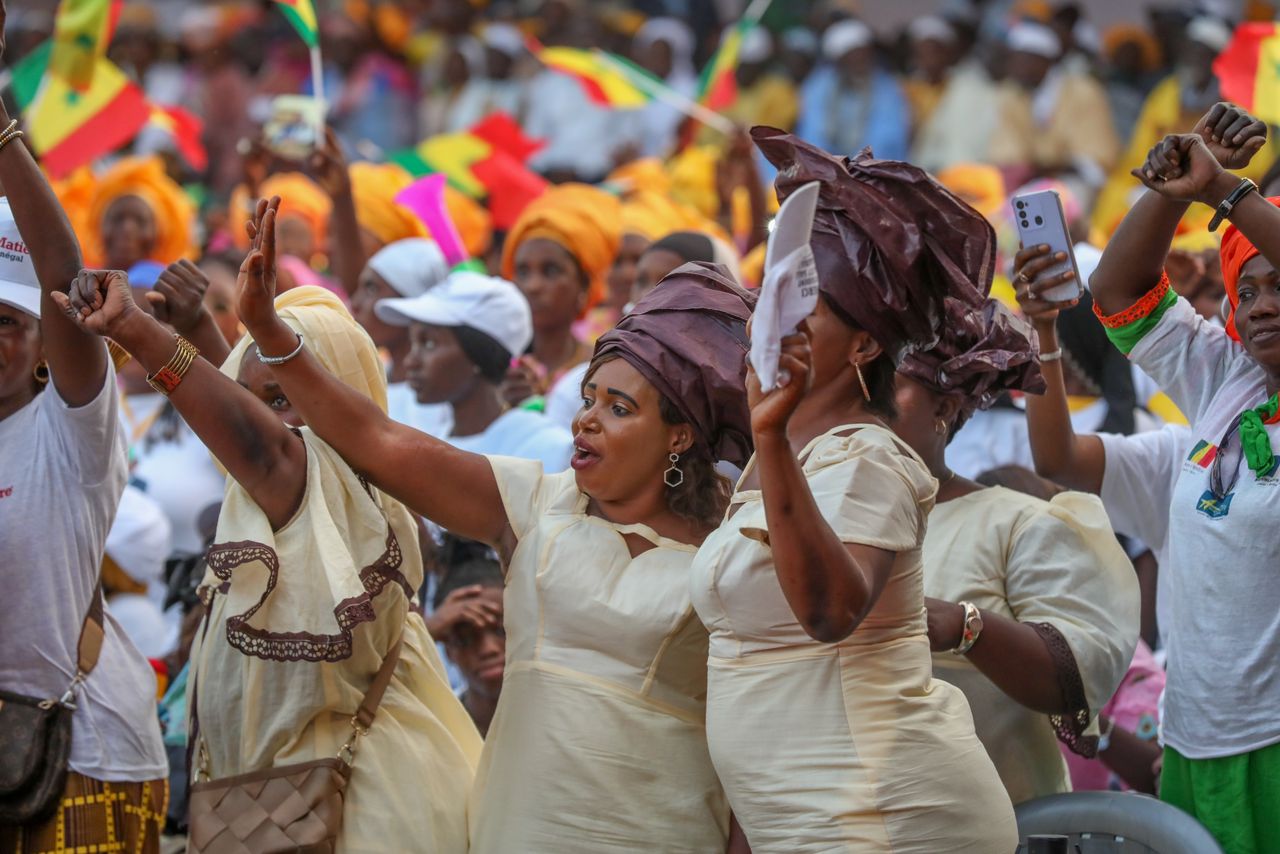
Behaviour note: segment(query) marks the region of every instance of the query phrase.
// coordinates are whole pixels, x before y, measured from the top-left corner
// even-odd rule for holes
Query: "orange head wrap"
[[[1162,53],[1159,43],[1149,31],[1141,26],[1130,24],[1116,24],[1104,31],[1102,37],[1104,57],[1114,62],[1117,53],[1124,45],[1132,43],[1138,45],[1141,52],[1144,69],[1149,72],[1159,68],[1162,60]]]
[[[1230,309],[1226,322],[1227,333],[1234,340],[1239,340],[1235,325],[1235,313],[1239,302],[1238,281],[1242,267],[1250,260],[1261,253],[1233,224],[1223,234],[1220,249],[1220,258],[1223,278]],[[1280,195],[1266,200],[1280,208]]]
[[[571,183],[550,188],[527,206],[509,233],[503,249],[502,270],[505,278],[514,279],[516,253],[522,243],[535,239],[548,239],[563,247],[576,261],[588,278],[589,286],[587,309],[592,308],[602,300],[606,291],[606,278],[617,251],[621,236],[621,203],[615,196],[588,185]]]
[[[271,174],[260,186],[260,197],[268,199],[278,195],[281,199],[279,218],[295,217],[302,220],[312,232],[317,250],[323,251],[327,238],[327,232],[332,204],[327,194],[309,176],[296,172]],[[233,192],[231,200],[231,218],[230,225],[234,246],[243,251],[249,249],[249,239],[241,221],[253,215],[250,206],[256,201],[249,198],[247,188],[240,184]]]
[[[409,173],[398,165],[358,162],[350,166],[350,177],[359,226],[375,235],[383,245],[407,238],[428,236],[425,227],[411,211],[395,202],[394,197],[413,180]]]
[[[192,244],[192,226],[195,215],[194,205],[183,189],[168,176],[160,158],[127,157],[119,161],[98,180],[88,206],[87,225],[93,238],[90,245],[83,247],[87,265],[96,266],[104,264],[102,224],[106,212],[116,200],[129,196],[137,197],[152,211],[155,225],[155,243],[147,259],[166,265],[185,257],[193,257],[196,251]]]
[[[1006,201],[1006,187],[1002,173],[996,167],[977,163],[962,163],[947,168],[938,173],[937,178],[942,185],[960,197],[990,221],[995,221]]]
[[[96,188],[96,181],[89,166],[82,166],[63,179],[50,182],[58,202],[65,211],[84,253],[94,241],[95,229],[88,216],[89,206]]]
[[[606,179],[606,183],[619,185],[624,191],[648,191],[666,194],[671,190],[671,180],[662,163],[657,157],[636,159],[616,168]]]

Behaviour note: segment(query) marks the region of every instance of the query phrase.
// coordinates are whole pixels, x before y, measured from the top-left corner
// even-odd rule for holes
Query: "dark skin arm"
[[[755,149],[746,130],[740,130],[730,140],[716,166],[717,189],[720,199],[721,223],[731,235],[734,229],[732,201],[736,190],[741,187],[747,190],[750,207],[751,227],[743,255],[767,239],[767,222],[768,218],[765,191],[754,156]]]
[[[1042,362],[1041,369],[1047,385],[1045,394],[1026,396],[1028,429],[1036,472],[1069,488],[1097,494],[1101,489],[1105,463],[1102,440],[1095,435],[1076,435],[1071,421],[1061,360]],[[1074,305],[1076,301],[1061,304],[1048,302],[1041,295],[1045,290],[1072,281],[1075,276],[1073,271],[1048,276],[1045,271],[1063,260],[1063,252],[1052,256],[1048,246],[1023,247],[1014,259],[1015,281],[1019,304],[1037,332],[1041,353],[1051,353],[1059,348],[1055,325],[1059,310]]]
[[[377,486],[423,516],[462,537],[491,544],[507,555],[514,546],[505,510],[491,466],[483,456],[464,452],[391,419],[372,401],[332,376],[304,346],[300,354],[283,365],[273,366],[273,373],[291,402],[314,432],[331,445],[348,463]],[[254,227],[255,247],[246,259],[238,285],[237,311],[263,353],[278,357],[294,351],[298,337],[275,313],[275,217],[279,199],[260,201]]]
[[[1099,757],[1107,767],[1121,777],[1123,781],[1136,791],[1154,795],[1157,790],[1155,764],[1163,752],[1156,741],[1142,739],[1117,725],[1111,729],[1110,744],[1108,749],[1099,753]],[[1111,725],[1109,718],[1099,715],[1099,726],[1104,733]]]
[[[1129,307],[1159,282],[1165,260],[1178,224],[1192,202],[1199,201],[1216,207],[1240,182],[1224,170],[1244,168],[1266,141],[1267,126],[1238,108],[1219,103],[1202,118],[1190,134],[1166,137],[1151,152],[1146,163],[1132,174],[1154,192],[1144,195],[1125,217],[1105,251],[1089,285],[1094,299],[1102,313],[1115,314]],[[1261,198],[1250,198],[1238,205],[1230,220],[1248,222],[1278,255],[1271,256],[1261,242],[1257,246],[1269,260],[1280,259],[1280,236],[1274,231],[1280,220],[1280,211],[1273,217],[1255,208],[1273,208]]]
[[[1032,627],[1001,615],[982,610],[983,631],[965,657],[1008,696],[1027,708],[1046,714],[1060,714],[1069,712],[1058,681],[1055,664],[1043,639]],[[927,597],[926,602],[930,645],[934,652],[950,651],[958,646],[963,636],[964,610],[961,605]]]
[[[349,296],[354,296],[358,287],[359,277],[367,262],[364,252],[348,167],[338,139],[332,128],[326,128],[325,145],[314,152],[310,162],[312,174],[332,200],[329,238],[331,271]]]
[[[203,299],[209,283],[207,276],[191,261],[183,259],[169,265],[159,278],[153,289],[146,297],[157,319],[172,326],[176,332],[186,338],[200,350],[202,356],[216,367],[220,367],[230,353],[230,348],[210,313],[205,308]]]
[[[58,395],[72,407],[84,406],[94,400],[103,388],[108,356],[104,341],[80,329],[61,313],[51,298],[51,293],[64,289],[76,276],[82,264],[80,248],[74,233],[46,178],[27,148],[24,139],[13,140],[0,153],[0,184],[8,198],[18,228],[29,248],[36,274],[41,285],[41,330],[43,351]],[[4,47],[2,31],[6,17],[5,5],[0,1],[0,55]],[[11,119],[0,103],[0,125],[7,126]]]
[[[264,512],[274,529],[282,526],[295,514],[306,486],[306,454],[304,444],[262,401],[203,359],[198,357],[169,398],[184,420]],[[168,364],[177,348],[173,334],[133,302],[126,275],[118,271],[85,271],[80,272],[69,294],[54,294],[58,309],[87,332],[112,338],[127,350],[152,374]]]
[[[896,553],[866,545],[842,543],[820,512],[787,432],[787,424],[810,385],[811,356],[807,331],[785,338],[778,366],[790,376],[787,384],[763,394],[754,371],[748,370],[748,388],[758,473],[764,502],[776,574],[789,606],[806,633],[819,642],[834,643],[849,637],[872,608],[888,580]]]

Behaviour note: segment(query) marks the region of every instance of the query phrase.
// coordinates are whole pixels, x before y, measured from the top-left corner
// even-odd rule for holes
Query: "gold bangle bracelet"
[[[154,389],[164,395],[168,396],[176,389],[199,354],[198,349],[183,337],[175,333],[174,337],[177,343],[177,348],[174,354],[166,365],[146,378],[149,385]]]
[[[18,128],[18,119],[12,119],[6,128],[0,134],[0,150],[7,146],[13,139],[24,136],[24,132]]]

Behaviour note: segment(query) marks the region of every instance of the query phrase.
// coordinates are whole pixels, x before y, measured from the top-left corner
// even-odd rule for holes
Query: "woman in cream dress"
[[[1030,328],[993,299],[977,310],[958,310],[950,316],[938,345],[909,354],[899,368],[895,432],[923,458],[941,484],[924,543],[925,590],[935,675],[965,691],[979,734],[1014,804],[1071,789],[1068,769],[1057,744],[1060,739],[1079,755],[1095,756],[1098,742],[1095,720],[1125,674],[1138,639],[1139,597],[1136,575],[1097,497],[1073,492],[1049,493],[1048,500],[1001,487],[986,487],[950,472],[945,461],[946,444],[971,413],[1009,388],[1038,393],[1044,388]],[[972,630],[975,616],[982,621],[977,636],[965,640],[966,618]]]
[[[197,779],[216,779],[335,756],[352,737],[352,718],[388,652],[401,640],[399,661],[370,730],[356,744],[338,844],[341,851],[412,850],[463,854],[467,849],[466,796],[482,746],[478,733],[449,687],[429,632],[411,605],[423,575],[415,522],[403,505],[366,484],[322,439],[298,423],[252,341],[245,337],[222,365],[225,375],[198,359],[170,396],[177,409],[230,473],[203,591],[209,613],[192,650],[190,694],[193,771]],[[275,306],[283,322],[303,336],[338,383],[382,412],[386,404],[384,374],[374,345],[333,295],[316,287],[290,290]],[[97,296],[101,305],[79,321],[123,345],[152,373],[167,364],[174,351],[174,336],[133,304],[124,274],[103,273],[81,276],[99,282],[94,290],[72,290],[86,312]],[[262,256],[255,248],[245,265]]]
[[[469,810],[471,852],[724,852],[730,841],[729,810],[707,752],[704,725],[707,633],[692,611],[688,582],[690,561],[726,505],[728,487],[713,473],[714,460],[745,461],[748,443],[743,382],[746,322],[753,298],[710,267],[668,277],[619,327],[600,339],[583,390],[584,404],[574,423],[575,449],[571,471],[546,475],[538,462],[470,454],[397,423],[334,380],[305,345],[298,356],[273,369],[286,394],[311,427],[371,481],[448,531],[495,546],[506,565],[505,615],[507,665],[501,697],[487,737]],[[271,310],[271,281],[251,278],[240,290],[240,315],[265,352],[284,355],[298,347],[298,336]],[[529,311],[516,295],[521,311],[505,318],[532,335]]]
[[[870,277],[851,258],[854,249],[882,274],[907,246],[940,262],[989,257],[991,228],[917,169],[867,158],[840,161],[788,135],[755,129],[757,143],[778,168],[781,198],[814,177],[822,182],[812,241],[821,296],[802,333],[785,338],[780,364],[784,384],[762,395],[754,375],[749,377],[756,456],[749,464],[721,527],[703,543],[694,564],[694,606],[710,630],[707,725],[710,751],[737,819],[755,852],[1006,852],[1018,843],[1012,807],[978,738],[961,692],[932,678],[925,618],[920,550],[937,485],[921,459],[887,429],[881,419],[892,413],[894,362],[907,342],[930,333],[915,325],[921,316],[936,318],[949,283],[945,271],[918,283],[913,294],[896,288],[906,278]],[[859,226],[867,202],[879,211],[874,235]],[[886,187],[921,210],[886,202],[877,188]],[[916,309],[918,316],[889,307],[889,296]],[[926,248],[917,237],[928,229],[942,238]],[[952,227],[930,229],[936,217],[948,216]]]

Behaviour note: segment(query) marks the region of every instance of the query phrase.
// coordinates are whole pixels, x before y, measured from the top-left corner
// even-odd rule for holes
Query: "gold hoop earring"
[[[42,386],[46,385],[50,380],[50,374],[47,362],[41,360],[34,368],[32,372],[33,378],[36,382]]]
[[[871,402],[871,396],[859,364],[855,363],[855,368],[864,398],[866,402]]]

